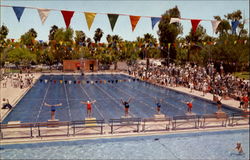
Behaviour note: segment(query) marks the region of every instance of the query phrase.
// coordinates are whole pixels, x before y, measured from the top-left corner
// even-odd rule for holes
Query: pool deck
[[[1,106],[0,111],[0,121],[1,121],[8,115],[9,111],[9,109],[2,109],[3,99],[3,98],[8,99],[10,104],[14,107],[24,95],[28,92],[31,87],[29,87],[21,89],[19,87],[15,88],[11,86],[10,81],[8,81],[7,86],[6,88],[3,88],[2,81],[0,81],[0,102]],[[33,83],[35,83],[38,78],[43,74],[40,73],[33,73],[34,77]],[[19,74],[23,76],[25,75],[23,74]]]
[[[108,134],[105,130],[103,135],[86,135],[68,136],[70,137],[65,136],[61,137],[62,136],[52,137],[35,137],[31,139],[32,138],[12,139],[2,139],[1,144],[27,143],[33,143],[42,142],[53,141],[72,140],[87,139],[106,138],[117,137],[138,136],[168,134],[182,133],[199,132],[209,131],[230,130],[241,129],[245,128],[249,128],[249,125],[245,125],[243,126],[236,126],[232,127],[228,126],[225,128],[223,127],[193,129],[175,131],[169,130],[171,131],[164,131],[150,132],[128,133]],[[30,88],[26,88],[22,89],[18,88],[14,88],[10,86],[10,83],[7,84],[7,88],[2,88],[2,83],[0,82],[1,87],[0,88],[1,92],[0,93],[0,101],[2,105],[2,100],[3,98],[7,98],[12,106],[15,106],[23,96],[27,93]],[[204,96],[202,96],[202,92],[196,91],[192,91],[194,92],[190,93],[190,89],[182,87],[168,87],[164,86],[164,87],[181,92],[185,93],[202,98],[208,100],[213,101],[213,95],[209,93],[208,93]],[[239,109],[239,101],[237,101],[232,99],[226,100],[224,98],[221,102],[231,107]],[[79,73],[34,73],[35,79],[36,81],[43,74],[48,74],[59,75],[63,74],[67,75],[78,74],[79,76]],[[2,120],[8,115],[9,111],[8,109],[0,109],[0,120]],[[106,74],[123,74],[128,75],[128,74],[120,72],[99,72],[95,73],[89,73],[92,74]]]

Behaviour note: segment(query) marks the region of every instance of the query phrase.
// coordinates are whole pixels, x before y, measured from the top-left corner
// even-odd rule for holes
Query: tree
[[[50,30],[49,34],[49,38],[50,42],[52,40],[54,40],[54,36],[56,32],[58,29],[59,28],[55,25],[53,25]]]
[[[34,43],[35,38],[37,37],[37,33],[32,27],[30,30],[21,36],[21,43],[27,46],[27,47],[31,48]]]
[[[242,14],[241,16],[242,12],[240,10],[236,10],[238,11],[235,11],[224,16],[229,20],[234,21],[239,21],[239,25],[237,26],[239,27],[238,38],[242,36],[240,35],[245,35],[247,34],[247,30],[245,29],[244,28],[245,23],[244,21],[242,22],[239,20],[242,20]],[[237,35],[236,32],[235,34]]]
[[[75,33],[76,34],[75,41],[76,45],[83,44],[81,45],[85,46],[85,42],[86,36],[84,32],[82,31],[80,31],[76,30]]]
[[[0,29],[0,66],[3,66],[5,62],[4,63],[5,59],[5,55],[4,52],[6,44],[5,40],[9,32],[8,28],[6,27],[8,26],[2,25]]]
[[[108,47],[112,46],[111,45],[112,39],[112,37],[109,33],[106,37],[106,39],[108,43]]]
[[[8,26],[2,25],[0,29],[0,42],[2,43],[5,39],[7,36],[9,32],[9,31],[7,27]]]
[[[31,62],[36,60],[36,55],[30,52],[28,49],[24,48],[16,48],[8,52],[7,56],[7,60],[12,63],[14,63],[17,67],[21,64],[27,66],[28,64],[29,66]]]
[[[200,64],[203,60],[199,59],[201,58],[199,52],[202,48],[196,44],[200,43],[200,45],[205,38],[207,36],[205,28],[200,25],[197,28],[195,34],[192,29],[192,27],[189,33],[190,34],[186,36],[186,40],[189,44],[190,47],[189,48],[187,56],[187,61],[190,61],[190,54],[192,55],[191,60],[191,61],[196,62],[200,62]],[[193,45],[194,44],[196,45]]]
[[[101,39],[103,35],[103,31],[99,28],[96,29],[96,30],[93,38],[95,42],[96,43],[100,42]]]
[[[52,40],[51,47],[51,51],[53,55],[55,64],[56,63],[63,63],[61,62],[65,59],[72,59],[72,54],[73,54],[72,50],[73,36],[74,32],[73,29],[69,28],[65,29],[64,28],[60,28],[56,30],[56,32],[52,35],[54,35],[53,37],[54,43]]]
[[[173,8],[168,10],[163,14],[159,24],[158,26],[159,28],[158,32],[160,44],[163,48],[162,53],[163,57],[165,57],[166,58],[168,54],[168,49],[170,48],[166,48],[167,45],[168,47],[168,43],[174,43],[178,35],[182,33],[182,25],[179,23],[174,23],[170,24],[170,19],[173,18],[180,18],[180,12],[177,6],[176,6]],[[169,49],[170,55],[169,54],[170,58],[173,61],[176,57],[176,51],[174,47],[171,47],[170,50]]]

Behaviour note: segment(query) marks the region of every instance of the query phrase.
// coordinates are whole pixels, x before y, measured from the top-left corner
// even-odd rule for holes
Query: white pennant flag
[[[221,21],[213,20],[211,20],[212,27],[213,29],[213,33],[215,33],[217,28]]]
[[[49,9],[38,9],[38,12],[42,22],[43,25],[45,21],[46,20],[48,15],[50,11]]]
[[[180,22],[181,19],[179,18],[171,18],[170,23],[170,24],[173,23]]]

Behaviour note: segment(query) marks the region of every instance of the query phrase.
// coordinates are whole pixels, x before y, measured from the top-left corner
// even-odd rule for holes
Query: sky
[[[29,7],[76,11],[72,17],[70,27],[76,30],[81,30],[89,37],[93,40],[94,33],[97,28],[101,28],[103,30],[104,34],[100,42],[106,42],[106,38],[107,34],[114,35],[116,34],[120,36],[125,40],[134,41],[138,36],[142,36],[147,33],[154,35],[154,37],[158,39],[157,30],[158,32],[158,22],[153,29],[152,28],[151,19],[146,17],[141,17],[133,33],[129,17],[130,16],[119,16],[113,31],[111,30],[110,23],[106,14],[97,14],[99,13],[107,13],[124,14],[140,16],[160,17],[168,10],[176,6],[178,7],[182,18],[199,19],[203,19],[214,20],[213,16],[221,16],[223,19],[225,14],[231,13],[237,10],[241,10],[243,14],[244,19],[249,19],[249,0],[228,0],[224,1],[208,0],[164,0],[159,1],[147,0],[140,0],[134,1],[130,0],[113,0],[107,1],[103,0],[95,1],[86,0],[70,1],[65,0],[61,1],[57,0],[31,1],[33,0],[0,0],[1,5],[5,5]],[[56,25],[60,28],[66,28],[65,23],[62,15],[60,11],[51,11],[47,19],[43,25],[36,9],[32,9],[26,8],[23,13],[23,14],[19,23],[14,12],[11,7],[0,7],[1,14],[0,15],[0,22],[8,27],[9,31],[7,38],[19,39],[21,35],[28,31],[30,28],[34,28],[38,34],[36,39],[39,40],[48,41],[48,37],[51,26]],[[97,13],[91,28],[90,30],[88,29],[85,17],[83,12],[93,12]],[[181,23],[183,26],[183,33],[180,37],[185,37],[189,32],[192,26],[190,20],[182,20]],[[201,21],[200,24],[205,28],[208,35],[216,37],[219,35],[214,34],[212,30],[212,26],[210,21]],[[245,27],[249,30],[249,22]]]

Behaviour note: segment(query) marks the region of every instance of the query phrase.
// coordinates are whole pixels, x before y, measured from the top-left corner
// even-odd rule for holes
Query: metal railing
[[[94,134],[115,133],[134,132],[159,131],[159,130],[163,131],[187,129],[193,129],[217,127],[221,127],[245,125],[249,126],[249,113],[243,113],[234,113],[223,117],[219,117],[215,114],[203,115],[176,116],[172,117],[158,118],[133,118],[110,119],[107,125],[103,119],[97,120],[90,120],[68,121],[55,121],[47,122],[29,123],[7,124],[0,124],[0,139],[17,138],[30,138],[37,137],[60,136],[68,136],[85,135]]]

